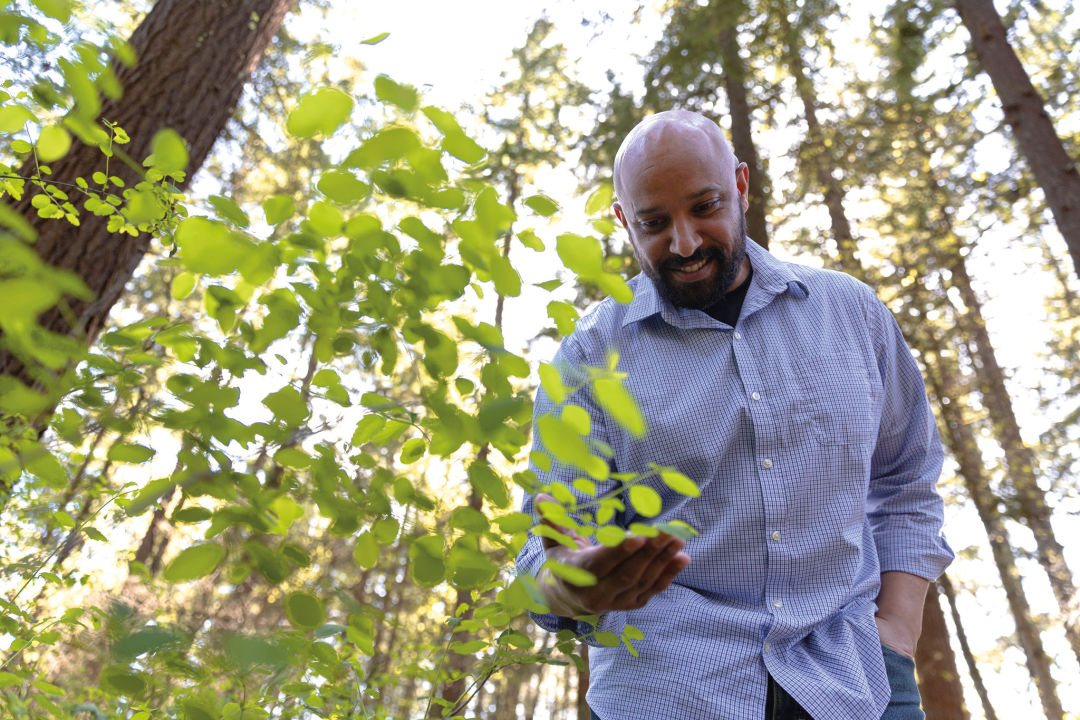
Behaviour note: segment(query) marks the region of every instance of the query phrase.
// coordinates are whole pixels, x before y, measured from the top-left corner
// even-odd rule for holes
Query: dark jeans
[[[881,720],[924,720],[925,716],[920,707],[920,697],[914,674],[914,661],[907,657],[887,647],[881,646],[891,689],[891,698]],[[785,691],[770,676],[767,697],[765,720],[811,720],[810,715]],[[592,720],[600,720],[596,713],[592,712]]]

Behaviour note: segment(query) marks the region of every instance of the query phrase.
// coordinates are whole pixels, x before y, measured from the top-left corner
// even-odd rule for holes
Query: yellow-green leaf
[[[631,487],[629,491],[630,500],[635,510],[641,515],[648,517],[654,517],[659,514],[662,508],[662,503],[660,495],[650,487],[638,484]]]

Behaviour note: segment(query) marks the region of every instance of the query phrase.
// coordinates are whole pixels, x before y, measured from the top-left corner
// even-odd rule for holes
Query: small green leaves
[[[99,677],[99,682],[102,688],[108,692],[113,694],[137,697],[142,695],[146,691],[147,681],[145,674],[136,671],[125,665],[109,665],[103,669]]]
[[[416,461],[423,456],[427,448],[426,442],[420,438],[413,438],[405,442],[399,458],[402,464],[410,464]]]
[[[22,131],[27,122],[37,124],[37,120],[34,114],[26,108],[19,105],[10,104],[0,107],[0,132],[7,133],[14,133]]]
[[[175,239],[180,252],[180,257],[186,269],[192,272],[211,275],[223,275],[233,272],[249,257],[253,247],[250,242],[231,230],[225,224],[202,217],[193,217],[183,220],[177,228]]]
[[[543,565],[554,575],[573,585],[580,587],[586,587],[596,585],[598,581],[594,574],[582,568],[562,563],[553,559],[548,559]]]
[[[682,495],[690,497],[696,497],[700,496],[700,489],[695,482],[685,475],[673,468],[660,468],[660,474],[663,482],[676,492]]]
[[[304,422],[310,412],[308,406],[299,392],[289,385],[279,390],[266,396],[263,400],[263,404],[271,410],[277,418],[291,426],[297,426]]]
[[[116,462],[120,462],[136,464],[145,462],[154,456],[155,450],[140,444],[120,443],[115,443],[109,449],[107,456],[109,460]]]
[[[608,182],[604,182],[593,191],[587,199],[585,207],[586,214],[594,215],[608,210],[614,198],[614,189],[612,183]]]
[[[550,198],[544,195],[534,195],[524,200],[525,205],[532,209],[538,214],[545,217],[549,217],[555,214],[559,209],[558,204]]]
[[[415,88],[406,84],[399,84],[386,75],[378,75],[374,81],[376,95],[380,100],[393,104],[408,113],[415,111],[418,105],[419,96]]]
[[[373,36],[361,41],[361,44],[374,45],[380,43],[388,37],[390,33],[388,32],[384,32]]]
[[[358,536],[353,551],[353,558],[355,563],[360,567],[366,569],[374,567],[378,559],[379,548],[376,539],[371,532],[365,531]]]
[[[268,224],[272,226],[277,225],[292,217],[295,213],[295,204],[293,198],[287,195],[276,195],[269,198],[262,203],[263,210]]]
[[[286,615],[290,623],[299,630],[313,630],[322,625],[326,618],[325,608],[320,600],[312,594],[300,591],[288,594],[284,602]]]
[[[561,376],[557,368],[550,364],[542,362],[538,369],[539,377],[543,388],[553,402],[558,405],[563,403],[569,391],[563,383]]]
[[[182,300],[189,296],[196,284],[196,276],[190,272],[181,272],[174,277],[170,284],[170,293],[174,300]]]
[[[70,0],[32,0],[32,3],[45,15],[62,23],[67,23],[71,15],[71,7]]]
[[[57,125],[50,125],[43,128],[40,133],[37,144],[39,160],[47,163],[52,162],[64,156],[70,149],[72,142],[71,137],[67,130]]]
[[[662,502],[659,494],[653,488],[639,484],[631,486],[629,490],[629,498],[635,509],[639,514],[648,517],[654,517],[660,513],[662,506]]]
[[[592,392],[599,405],[622,427],[635,437],[640,438],[644,437],[646,433],[646,425],[645,420],[636,402],[623,385],[621,381],[613,377],[595,379],[592,384]]]
[[[225,556],[225,548],[216,544],[206,543],[192,546],[184,550],[171,561],[163,572],[164,579],[169,582],[178,583],[197,579],[208,575],[218,568]]]
[[[170,174],[185,171],[189,162],[189,155],[186,142],[176,131],[169,129],[163,129],[156,133],[151,142],[151,155],[147,159],[145,164],[165,174]]]
[[[428,534],[415,539],[409,549],[410,569],[413,578],[419,585],[430,587],[442,581],[445,577],[446,567],[443,554],[444,550],[444,542],[442,536]]]
[[[286,127],[289,133],[296,137],[309,138],[318,135],[330,136],[343,124],[347,121],[352,112],[354,103],[351,97],[337,88],[324,87],[302,97],[297,107],[289,115],[286,122]]]

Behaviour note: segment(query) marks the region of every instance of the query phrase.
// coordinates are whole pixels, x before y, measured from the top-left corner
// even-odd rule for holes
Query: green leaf
[[[569,404],[562,407],[561,416],[562,421],[573,427],[578,434],[585,436],[591,432],[591,419],[588,413],[585,409],[577,405]]]
[[[274,226],[279,224],[292,217],[296,211],[294,199],[288,195],[280,194],[269,198],[262,203],[262,207],[268,224]]]
[[[452,527],[474,533],[483,533],[488,531],[489,527],[489,521],[483,513],[477,510],[467,506],[461,506],[454,509],[450,515],[449,522]]]
[[[300,469],[310,467],[312,460],[310,456],[301,449],[294,447],[285,447],[277,450],[274,455],[274,461],[279,464],[289,468]]]
[[[377,520],[372,527],[372,534],[379,544],[388,544],[394,541],[398,534],[400,527],[399,521],[393,517],[388,517]]]
[[[381,100],[395,105],[404,111],[410,113],[417,109],[419,97],[415,88],[409,85],[398,83],[386,75],[378,75],[374,81],[376,96]]]
[[[647,517],[654,517],[659,514],[662,508],[662,502],[658,493],[650,487],[638,484],[631,487],[629,491],[629,498],[635,510],[640,514]]]
[[[116,443],[109,448],[107,456],[110,461],[136,464],[145,462],[155,455],[155,450],[140,444]]]
[[[440,146],[447,153],[467,163],[472,164],[484,158],[487,153],[485,149],[473,140],[462,133],[458,132],[445,135]]]
[[[70,0],[32,0],[32,3],[45,15],[62,23],[67,23],[71,15],[71,7]]]
[[[15,133],[23,130],[26,123],[32,123],[37,124],[37,120],[34,114],[30,110],[18,105],[6,105],[0,108],[0,132],[7,133]]]
[[[444,557],[444,541],[441,535],[428,534],[415,539],[410,546],[409,555],[411,564],[410,569],[413,579],[421,586],[429,587],[439,583],[445,578],[446,568]]]
[[[592,385],[592,392],[599,405],[622,427],[634,436],[640,438],[646,435],[646,425],[644,417],[637,403],[632,396],[618,379],[610,378],[601,378],[595,380]]]
[[[182,300],[189,296],[196,284],[196,276],[190,272],[181,272],[174,277],[170,284],[170,293],[174,300]]]
[[[495,520],[501,531],[505,533],[515,533],[527,531],[533,526],[533,519],[531,515],[519,512],[515,512],[500,517]]]
[[[593,279],[603,273],[603,254],[599,241],[592,237],[578,235],[570,233],[562,233],[557,238],[557,253],[567,267],[585,279]]]
[[[656,524],[654,528],[669,535],[686,540],[699,534],[696,530],[684,522],[675,520]]]
[[[163,129],[156,133],[151,142],[151,154],[145,164],[166,174],[185,171],[189,162],[189,155],[186,142],[176,131],[169,129]]]
[[[400,454],[400,461],[404,464],[410,464],[416,461],[423,456],[427,448],[426,442],[420,438],[412,438],[405,443]]]
[[[384,32],[361,41],[361,44],[374,45],[380,43],[388,37],[390,33],[388,32]]]
[[[341,210],[331,203],[323,201],[314,202],[309,208],[307,218],[312,229],[324,237],[335,237],[341,234],[345,219]]]
[[[43,128],[40,132],[37,144],[39,161],[48,163],[52,162],[66,155],[72,145],[72,139],[68,131],[57,125],[51,125]]]
[[[345,171],[332,170],[324,174],[320,179],[317,185],[319,191],[335,202],[341,205],[351,205],[366,197],[370,191],[370,186],[356,178],[352,173]]]
[[[562,381],[561,375],[556,367],[548,363],[541,363],[538,369],[539,377],[543,388],[554,404],[559,405],[563,403],[569,391]]]
[[[613,185],[609,182],[604,182],[591,193],[586,201],[585,210],[587,214],[592,215],[607,211],[610,207],[614,198],[614,190]]]
[[[509,507],[510,502],[510,496],[504,480],[491,467],[485,460],[476,460],[469,466],[468,476],[473,485],[495,506],[501,508]]]
[[[540,215],[547,217],[554,215],[559,209],[558,204],[550,198],[542,194],[532,196],[523,200],[526,205]]]
[[[132,669],[125,665],[111,665],[104,668],[99,677],[99,683],[104,690],[113,694],[139,697],[144,693],[147,687],[147,680],[145,675]]]
[[[210,574],[220,565],[226,554],[225,548],[216,544],[206,543],[189,547],[184,550],[172,560],[163,572],[163,576],[166,581],[175,583],[184,582],[200,578]]]
[[[0,672],[0,688],[18,686],[23,683],[23,679],[12,673],[4,671],[6,672]]]
[[[387,422],[385,418],[379,415],[372,413],[363,417],[358,423],[351,440],[351,444],[357,446],[362,445],[372,440],[379,431],[385,426]]]
[[[263,400],[263,404],[271,410],[278,419],[291,426],[299,426],[306,420],[310,412],[307,404],[299,392],[290,386],[286,386],[277,391],[266,396]]]
[[[452,643],[448,648],[455,653],[465,655],[472,655],[488,647],[489,643],[485,640],[478,639],[469,641],[457,641]]]
[[[194,273],[213,275],[224,275],[234,272],[253,250],[252,242],[230,230],[225,224],[202,217],[192,217],[181,221],[176,230],[175,238],[182,262],[186,269]]]
[[[597,542],[608,547],[614,547],[620,544],[626,537],[626,533],[625,529],[612,525],[607,525],[597,529],[594,536]]]
[[[289,115],[286,122],[286,127],[289,133],[296,137],[309,138],[321,134],[329,137],[350,117],[353,107],[353,99],[341,90],[331,87],[324,87],[302,97],[297,107]]]
[[[545,247],[542,240],[538,237],[534,231],[527,229],[517,233],[517,237],[520,242],[527,247],[538,252],[542,252]],[[544,284],[540,284],[537,286],[541,286]]]
[[[229,221],[242,228],[246,227],[250,224],[250,220],[246,213],[232,200],[220,195],[213,195],[208,197],[208,200],[220,217]]]
[[[378,559],[379,547],[376,539],[371,532],[365,531],[357,537],[353,553],[354,562],[361,568],[368,569],[374,567]]]
[[[582,568],[562,563],[553,559],[549,559],[545,562],[543,567],[549,569],[552,574],[575,586],[582,587],[587,587],[596,585],[598,581],[596,576],[592,573]]]
[[[660,472],[662,481],[676,492],[682,495],[690,497],[696,497],[700,496],[700,489],[696,483],[684,474],[672,468],[663,468]]]
[[[184,639],[180,634],[159,626],[148,626],[120,639],[113,643],[111,650],[113,654],[117,659],[128,662],[143,654],[155,652],[163,648],[179,644]]]
[[[320,600],[312,594],[301,591],[289,593],[285,601],[285,610],[288,620],[294,627],[304,630],[314,630],[323,624],[326,618],[325,608]]]
[[[569,303],[561,301],[551,301],[547,306],[548,315],[555,321],[558,332],[563,335],[569,335],[573,333],[579,314],[577,310]]]

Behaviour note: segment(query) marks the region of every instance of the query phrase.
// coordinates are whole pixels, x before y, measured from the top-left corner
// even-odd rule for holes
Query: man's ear
[[[612,210],[624,228],[629,232],[629,228],[623,210],[622,206],[618,202],[614,202],[612,206]]]
[[[736,185],[741,198],[742,205],[745,212],[749,205],[748,196],[749,184],[748,165],[744,162],[740,162],[736,169]]]

